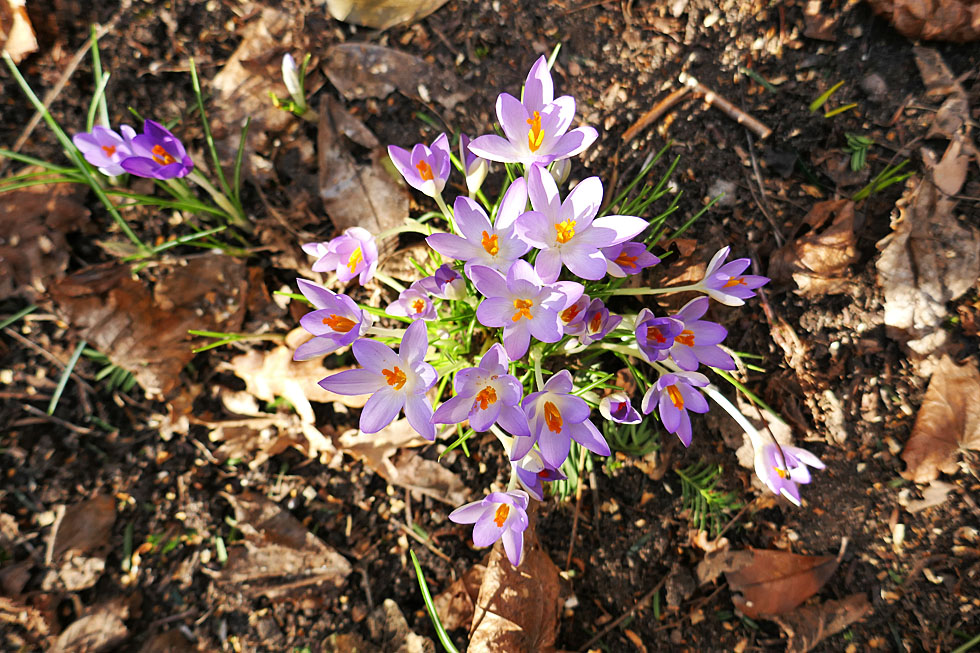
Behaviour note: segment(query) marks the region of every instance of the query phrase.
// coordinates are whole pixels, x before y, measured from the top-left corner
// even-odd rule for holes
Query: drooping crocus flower
[[[583,151],[595,141],[598,135],[595,129],[587,126],[568,131],[575,114],[575,100],[570,96],[563,96],[553,100],[553,86],[546,60],[542,56],[533,66],[526,81],[523,102],[506,93],[500,93],[496,103],[496,113],[506,138],[494,134],[481,136],[471,141],[470,150],[479,156],[492,161],[521,164],[529,166],[535,163],[546,164],[558,159],[571,157]]]
[[[489,162],[485,159],[475,154],[469,148],[469,144],[473,141],[466,135],[461,133],[459,143],[460,157],[468,193],[472,197],[479,191],[489,171]]]
[[[391,160],[408,184],[426,195],[434,198],[442,192],[450,173],[451,167],[451,160],[449,142],[446,134],[442,133],[433,142],[431,147],[421,143],[415,145],[410,152],[402,148],[392,145],[387,148]]]
[[[467,275],[471,277],[470,268],[475,265],[481,265],[506,273],[514,262],[530,250],[530,246],[518,237],[513,229],[515,221],[527,205],[527,192],[524,178],[519,178],[506,190],[493,225],[481,206],[470,198],[459,196],[454,203],[454,219],[462,236],[440,232],[426,237],[427,244],[443,255],[466,262],[464,269]]]
[[[492,424],[496,423],[511,434],[525,436],[530,434],[526,416],[519,406],[523,391],[521,383],[512,375],[508,373],[509,360],[501,344],[494,344],[483,356],[478,367],[466,368],[456,374],[454,385],[456,395],[442,404],[434,413],[432,421],[438,424],[457,424],[467,420],[475,431],[481,432],[489,430]]]
[[[664,374],[648,389],[643,398],[641,408],[644,414],[649,414],[657,407],[661,421],[668,432],[675,433],[686,447],[690,445],[692,438],[692,429],[688,412],[705,413],[709,408],[707,401],[695,388],[707,386],[709,382],[705,375],[695,372],[674,372]]]
[[[642,418],[632,405],[628,396],[623,392],[616,391],[602,398],[599,405],[600,414],[606,419],[615,422],[623,424],[636,424],[641,422]]]
[[[298,278],[297,283],[303,295],[313,304],[316,309],[302,317],[299,323],[315,337],[300,345],[294,353],[294,360],[301,361],[328,354],[352,343],[367,332],[372,322],[370,315],[358,308],[355,302],[347,295],[334,293],[312,282]]]
[[[491,545],[501,539],[508,559],[515,567],[520,565],[523,557],[523,547],[524,533],[529,523],[526,511],[529,501],[528,494],[521,490],[513,490],[506,492],[493,492],[482,500],[467,504],[456,509],[448,516],[451,521],[461,524],[474,524],[473,541],[475,546],[482,547]]]
[[[649,362],[656,362],[666,359],[675,339],[683,329],[683,322],[673,317],[657,318],[649,309],[643,308],[638,314],[635,321],[635,337],[639,349]]]
[[[335,270],[339,281],[346,282],[359,275],[359,282],[362,286],[373,277],[378,264],[378,250],[374,238],[367,230],[360,227],[349,227],[343,234],[332,239],[326,243],[313,243],[302,245],[303,250],[308,254],[318,257],[311,268],[315,271],[320,272]]]
[[[432,320],[438,317],[434,306],[427,292],[420,281],[416,281],[407,289],[401,292],[396,300],[389,304],[385,311],[391,315],[408,317],[414,320]]]
[[[591,177],[578,184],[562,202],[554,179],[544,167],[535,165],[527,173],[528,195],[534,210],[525,213],[516,220],[515,229],[522,240],[542,250],[535,261],[535,270],[547,284],[558,279],[563,265],[576,275],[584,279],[599,280],[606,274],[607,262],[599,249],[623,242],[635,236],[647,226],[648,222],[638,217],[617,215],[595,218],[602,201],[602,184],[598,177]]]
[[[588,295],[583,294],[577,300],[570,302],[562,308],[559,314],[564,335],[578,335],[584,332],[586,327],[584,322],[585,316],[591,300]]]
[[[522,407],[528,418],[531,433],[529,437],[517,436],[511,452],[512,459],[521,459],[537,442],[542,459],[552,468],[558,469],[567,457],[572,439],[587,449],[599,455],[606,456],[610,454],[610,450],[602,435],[589,419],[590,408],[584,399],[571,395],[573,384],[571,374],[566,370],[561,370],[548,380],[541,391],[530,394],[522,402]]]
[[[420,280],[420,286],[427,292],[433,296],[441,299],[460,300],[466,296],[466,280],[448,264],[442,264],[433,275]]]
[[[710,303],[708,297],[701,296],[688,302],[672,317],[683,322],[683,330],[674,337],[673,344],[669,350],[670,356],[682,370],[695,371],[702,364],[725,370],[736,370],[735,362],[729,354],[718,346],[727,336],[727,330],[719,324],[700,319],[707,310]]]
[[[797,447],[769,443],[756,448],[754,461],[756,474],[775,494],[783,496],[798,506],[802,505],[797,484],[808,484],[812,480],[807,466],[823,470],[825,466],[813,453]]]
[[[115,131],[103,126],[94,126],[92,132],[80,133],[73,136],[72,141],[89,163],[97,167],[100,172],[108,176],[116,176],[124,174],[126,170],[121,166],[121,162],[128,157],[133,156],[132,141],[136,134],[134,129],[128,125],[120,125],[118,135]]]
[[[184,177],[193,170],[194,165],[180,140],[161,124],[151,120],[145,120],[142,133],[133,137],[131,142],[133,155],[122,160],[121,166],[125,171],[140,177],[151,178],[162,180]]]
[[[512,465],[520,484],[529,495],[539,501],[544,501],[543,481],[565,480],[567,476],[557,469],[548,466],[543,460],[538,452],[532,449],[519,460],[512,460]]]
[[[578,335],[579,342],[583,345],[589,345],[602,339],[622,322],[623,317],[616,315],[611,315],[601,299],[596,298],[590,303],[583,320],[584,331]]]
[[[641,270],[659,263],[660,259],[648,251],[644,243],[631,241],[601,249],[602,253],[607,261],[607,273],[614,277],[622,278],[626,276],[638,274]]]
[[[720,303],[731,306],[739,306],[744,304],[744,300],[754,296],[756,289],[768,283],[769,278],[755,275],[743,275],[742,272],[751,265],[751,260],[747,258],[737,259],[727,263],[724,262],[730,251],[730,247],[726,246],[717,252],[708,264],[703,280],[695,286]]]
[[[391,423],[403,408],[410,425],[423,437],[431,441],[435,439],[435,428],[431,421],[433,410],[425,394],[438,378],[434,368],[423,360],[428,346],[427,327],[423,321],[417,320],[406,329],[397,354],[389,347],[368,337],[354,341],[352,349],[355,358],[362,368],[343,371],[321,380],[318,385],[329,391],[344,395],[373,394],[362,409],[358,427],[365,433],[375,433]]]
[[[506,277],[494,269],[478,265],[472,267],[469,274],[477,288],[486,298],[477,308],[476,316],[480,323],[489,327],[503,327],[503,343],[510,360],[521,358],[528,350],[531,336],[542,342],[551,343],[559,341],[563,335],[558,314],[562,307],[580,296],[583,290],[582,285],[571,281],[545,286],[529,264],[523,260],[518,260],[511,265]]]

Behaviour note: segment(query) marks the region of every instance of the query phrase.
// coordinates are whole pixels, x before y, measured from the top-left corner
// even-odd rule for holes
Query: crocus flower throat
[[[541,146],[543,142],[545,134],[541,127],[541,120],[540,111],[534,110],[532,118],[527,119],[527,123],[530,127],[528,134],[528,146],[531,152],[536,152]]]

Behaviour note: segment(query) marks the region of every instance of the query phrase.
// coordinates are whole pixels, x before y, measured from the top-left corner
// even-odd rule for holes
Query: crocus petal
[[[587,420],[579,424],[573,424],[567,429],[571,438],[587,449],[601,456],[608,456],[611,452],[607,443],[601,434],[591,421]]]
[[[487,160],[499,162],[519,162],[521,155],[517,148],[507,139],[494,134],[487,134],[479,137],[473,140],[469,147],[470,151]]]
[[[323,309],[337,294],[319,285],[304,279],[297,279],[297,285],[304,297],[308,300],[318,309]]]
[[[421,321],[415,321],[406,330],[402,338],[399,351],[401,357],[409,366],[413,366],[417,363],[423,360],[428,346],[428,335],[426,325]]]
[[[528,178],[528,194],[531,204],[535,211],[542,213],[548,220],[557,221],[561,202],[557,185],[553,177],[543,165],[536,164],[531,167],[527,174]]]
[[[505,552],[509,561],[516,567],[520,565],[523,555],[523,540],[524,538],[523,531],[518,531],[511,529],[505,529],[501,536]]]
[[[469,272],[470,277],[479,292],[488,297],[506,297],[510,296],[510,291],[507,286],[506,279],[500,272],[489,267],[476,265],[471,268]]]
[[[562,252],[562,260],[571,272],[584,279],[595,280],[600,280],[605,276],[607,268],[607,263],[605,258],[596,248],[591,251],[576,251],[576,247],[570,252]],[[538,258],[539,259],[547,252],[543,252]]]
[[[325,378],[318,383],[324,389],[337,394],[348,395],[358,395],[374,393],[384,388],[386,384],[383,375],[364,369],[353,369],[340,372]]]
[[[389,347],[377,341],[367,338],[363,338],[356,341],[352,347],[355,358],[364,368],[380,375],[383,370],[403,365],[402,359]]]
[[[473,532],[473,542],[475,546],[480,547],[488,546],[499,540],[505,529],[497,525],[493,520],[494,512],[491,510],[486,513],[476,522]]]
[[[473,396],[466,396],[456,395],[445,402],[436,409],[432,418],[433,423],[440,424],[457,424],[466,420],[472,407],[473,401]]]
[[[594,228],[599,228],[613,232],[612,240],[610,245],[622,243],[631,239],[640,233],[648,226],[648,222],[639,217],[623,215],[611,215],[596,219],[593,223]],[[607,245],[599,245],[606,248]]]
[[[503,344],[508,355],[512,360],[516,360],[524,356],[529,347],[530,339],[530,333],[527,327],[522,324],[515,327],[508,325],[504,331]],[[555,343],[558,339],[550,341]],[[520,321],[525,323],[525,320]]]
[[[553,433],[547,430],[540,434],[538,442],[542,457],[549,466],[556,468],[560,467],[566,459],[570,450],[571,440],[564,428],[562,433]]]
[[[598,132],[593,128],[589,126],[584,126],[565,133],[558,140],[550,149],[553,159],[558,158],[564,158],[574,156],[582,152],[595,142],[598,137]]]
[[[317,357],[331,353],[344,346],[333,339],[322,337],[315,337],[298,346],[293,355],[293,360],[298,361],[303,361],[310,360]]]
[[[528,108],[539,111],[547,104],[554,100],[554,88],[552,78],[548,67],[546,58],[542,55],[533,64],[526,79],[524,88],[523,101]]]
[[[527,121],[529,117],[527,110],[521,102],[507,93],[501,93],[498,97],[496,104],[496,111],[499,123],[507,139],[513,143],[519,143],[526,139],[528,128]],[[480,138],[473,142],[478,143]],[[471,143],[471,152],[474,147]]]
[[[555,249],[548,249],[540,251],[535,261],[535,271],[544,283],[552,283],[557,280],[561,272],[562,258],[561,253]],[[602,258],[602,272],[605,273],[605,260]],[[600,279],[601,275],[598,277],[584,277],[587,278]]]
[[[510,454],[510,460],[513,461],[521,460],[533,447],[536,441],[534,437],[526,436],[517,436],[514,440]]]
[[[359,422],[360,430],[365,433],[376,433],[393,421],[401,410],[405,403],[405,393],[395,391],[388,388],[384,388],[378,391],[369,398],[362,410]]]
[[[465,524],[475,523],[486,512],[487,508],[482,501],[476,501],[457,508],[451,512],[448,516],[450,520],[456,523]]]
[[[498,229],[507,229],[512,226],[517,218],[525,211],[527,204],[527,185],[524,178],[520,177],[510,185],[505,193],[498,210],[494,226]]]
[[[435,428],[431,420],[433,416],[433,411],[430,403],[424,394],[420,394],[407,397],[404,407],[406,416],[409,423],[422,437],[430,441],[434,441],[436,433]]]

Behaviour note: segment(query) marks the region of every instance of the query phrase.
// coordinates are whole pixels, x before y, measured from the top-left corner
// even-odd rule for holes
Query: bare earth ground
[[[652,597],[590,647],[599,650],[785,651],[788,632],[772,620],[737,615],[725,576],[699,584],[695,569],[706,555],[685,513],[674,468],[702,461],[724,466],[721,484],[748,507],[726,515],[729,550],[772,549],[835,557],[836,569],[808,605],[824,605],[859,594],[867,601],[866,616],[816,644],[815,650],[951,651],[980,633],[980,498],[975,450],[944,470],[945,501],[916,511],[926,485],[904,479],[902,453],[942,354],[976,372],[980,302],[976,280],[943,307],[942,346],[929,356],[916,355],[886,322],[878,243],[892,232],[896,206],[929,172],[927,148],[941,158],[952,137],[929,131],[944,96],[926,87],[911,43],[861,3],[822,2],[826,25],[819,35],[802,2],[546,3],[451,1],[421,22],[380,32],[336,22],[316,3],[266,3],[218,1],[91,3],[56,0],[53,11],[30,7],[41,50],[20,65],[39,95],[54,86],[86,40],[90,24],[116,22],[101,42],[113,120],[132,120],[126,106],[159,120],[182,119],[178,131],[200,160],[203,143],[187,70],[193,56],[209,96],[211,81],[258,25],[272,33],[271,44],[248,56],[248,74],[268,76],[268,90],[283,52],[314,53],[313,106],[331,97],[386,143],[408,147],[444,131],[486,132],[498,91],[516,93],[532,60],[562,43],[554,74],[559,91],[576,96],[581,120],[600,129],[600,139],[572,171],[579,178],[598,173],[609,187],[633,178],[648,156],[671,142],[670,155],[653,168],[658,177],[680,156],[673,182],[683,195],[670,225],[679,226],[721,191],[727,194],[675,243],[653,281],[677,277],[725,244],[777,278],[759,301],[714,316],[729,327],[731,348],[761,356],[742,382],[787,420],[795,437],[828,464],[805,489],[802,509],[760,493],[734,456],[742,433],[720,410],[695,422],[695,444],[686,452],[669,440],[654,457],[596,461],[580,496],[544,502],[537,517],[542,547],[566,575],[555,646],[576,651],[645,597]],[[137,307],[144,287],[156,288],[160,335],[174,304],[195,296],[197,316],[228,311],[212,325],[177,327],[280,334],[297,326],[302,306],[277,304],[269,294],[311,274],[297,244],[335,233],[317,193],[318,126],[273,113],[253,138],[245,209],[258,224],[249,258],[218,264],[195,249],[179,250],[140,271],[133,288],[99,265],[115,259],[100,241],[120,239],[109,217],[91,194],[66,201],[58,239],[35,267],[44,284],[8,279],[0,317],[37,302],[41,310],[5,329],[1,342],[0,636],[4,650],[138,650],[356,650],[352,634],[369,650],[426,650],[411,634],[434,637],[407,554],[414,548],[434,592],[442,591],[487,554],[468,546],[469,531],[447,521],[446,487],[461,482],[476,497],[505,474],[497,453],[452,454],[441,462],[455,477],[432,482],[441,490],[413,494],[349,455],[310,455],[299,417],[261,393],[249,421],[230,411],[256,393],[235,371],[246,352],[262,358],[276,343],[248,342],[209,351],[169,368],[170,349],[153,365],[166,402],[95,381],[102,364],[82,358],[52,419],[43,413],[86,321],[116,291]],[[400,92],[361,99],[346,99],[327,77],[348,75],[326,53],[343,42],[374,43],[415,55],[459,84],[453,99],[431,77],[401,79]],[[847,226],[806,220],[818,202],[853,196],[870,178],[841,168],[847,132],[875,139],[868,153],[870,176],[907,158],[917,175],[858,202]],[[931,44],[961,86],[968,108],[960,132],[974,143],[980,112],[980,46]],[[692,92],[645,128],[627,131],[674,89],[683,71],[773,130],[765,140]],[[90,59],[84,58],[50,109],[70,133],[82,126],[92,90]],[[959,199],[947,220],[967,237],[980,223],[980,177],[975,158],[953,194]],[[34,113],[4,69],[0,145],[11,148]],[[134,337],[112,345],[132,370],[146,367],[138,357],[157,333],[110,316],[106,323]],[[139,209],[126,215],[148,242],[182,233],[175,215]],[[313,396],[314,422],[333,441],[354,423],[347,410]],[[61,163],[63,159],[51,134],[41,124],[20,151]],[[398,603],[410,633],[394,633],[395,617],[373,614],[388,598]],[[811,113],[809,104],[839,80],[844,84],[823,109]],[[241,114],[240,103],[213,101],[210,116]],[[804,276],[812,291],[801,296],[798,261],[824,266]],[[19,207],[3,215],[11,225],[38,218]],[[256,571],[284,560],[300,560],[303,570]],[[101,649],[78,633],[87,629],[107,638]],[[353,146],[357,162],[370,162],[370,147]],[[980,394],[971,394],[959,415],[975,410]],[[439,452],[429,446],[415,458],[433,462]],[[829,118],[822,112],[850,103],[856,107]],[[452,632],[458,644],[466,642],[468,623]]]

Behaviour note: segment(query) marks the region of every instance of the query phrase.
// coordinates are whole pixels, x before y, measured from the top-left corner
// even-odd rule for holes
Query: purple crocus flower
[[[683,329],[683,322],[673,317],[657,318],[649,309],[643,308],[638,314],[635,321],[635,335],[638,347],[648,362],[654,362],[666,359],[675,339]]]
[[[472,265],[481,265],[506,273],[515,261],[529,251],[530,246],[518,237],[513,229],[515,221],[527,205],[527,192],[524,178],[519,178],[506,190],[493,225],[481,206],[470,198],[459,196],[454,203],[454,218],[462,237],[454,234],[440,233],[428,236],[425,241],[434,249],[445,256],[466,262],[465,273],[470,277]]]
[[[458,301],[466,297],[466,280],[449,264],[442,264],[432,276],[422,279],[419,283],[424,290],[436,298]]]
[[[151,120],[145,120],[142,133],[133,137],[131,143],[133,155],[122,160],[121,166],[125,171],[140,177],[151,178],[162,180],[184,177],[193,170],[194,165],[180,140],[161,124]]]
[[[527,419],[519,405],[523,392],[522,384],[512,375],[508,373],[509,360],[501,344],[494,344],[483,356],[478,367],[467,368],[457,372],[454,383],[456,395],[441,405],[434,413],[432,421],[438,424],[457,424],[467,420],[475,431],[484,432],[496,423],[512,434],[525,436],[529,434]]]
[[[648,251],[644,243],[631,241],[615,245],[601,250],[607,261],[607,273],[611,276],[621,278],[631,275],[638,274],[641,270],[659,263],[660,259]]]
[[[427,326],[420,320],[412,323],[405,331],[397,354],[389,347],[372,339],[364,338],[355,341],[352,347],[354,356],[362,368],[343,371],[321,380],[318,385],[329,391],[344,395],[372,394],[362,409],[358,427],[365,433],[375,433],[391,423],[403,408],[409,423],[421,436],[431,441],[435,439],[435,428],[431,421],[433,410],[425,394],[438,379],[434,368],[423,360],[428,346]]]
[[[578,335],[584,332],[586,327],[584,322],[585,316],[591,300],[588,295],[582,294],[577,300],[569,302],[561,310],[559,314],[564,335]]]
[[[531,433],[529,437],[518,436],[515,440],[511,453],[512,460],[523,458],[537,442],[542,459],[552,468],[558,469],[567,458],[572,439],[587,449],[599,455],[606,456],[611,453],[608,445],[601,434],[588,418],[590,410],[584,399],[571,395],[573,384],[571,374],[565,369],[548,379],[541,391],[530,394],[522,402],[522,407],[528,418]]]
[[[707,401],[693,386],[702,387],[708,385],[709,381],[704,375],[696,372],[675,372],[663,374],[647,391],[642,400],[641,408],[644,414],[649,414],[657,407],[661,421],[668,432],[675,433],[686,447],[690,445],[692,438],[691,422],[688,412],[705,413],[709,408]]]
[[[807,466],[822,470],[826,466],[812,453],[797,447],[769,443],[755,449],[755,470],[757,475],[775,494],[783,496],[798,506],[802,505],[797,484],[808,484],[812,480]]]
[[[611,315],[601,299],[596,298],[590,303],[583,320],[584,330],[578,336],[579,342],[583,345],[589,345],[602,339],[622,322],[622,317],[617,315]]]
[[[743,258],[724,263],[730,251],[730,247],[726,246],[717,252],[708,264],[703,280],[695,286],[720,303],[731,306],[739,306],[744,304],[744,300],[756,295],[755,290],[769,282],[770,278],[754,275],[743,275],[742,273],[751,263],[750,259]]]
[[[431,147],[420,143],[415,145],[410,152],[397,146],[392,145],[388,147],[388,152],[392,162],[410,186],[433,198],[440,195],[450,174],[451,160],[449,142],[446,134],[442,133],[433,142]]]
[[[591,177],[578,184],[562,202],[554,179],[544,167],[535,165],[527,173],[528,194],[534,210],[520,215],[515,225],[516,233],[527,243],[542,250],[537,256],[535,268],[540,277],[547,283],[557,280],[563,265],[582,279],[599,280],[606,274],[607,262],[600,249],[614,245],[634,237],[647,226],[648,222],[637,217],[616,215],[595,218],[601,204],[603,191],[599,177]]]
[[[391,315],[411,318],[413,320],[432,320],[437,318],[437,312],[427,292],[420,281],[416,281],[407,289],[401,292],[398,298],[385,309]]]
[[[616,391],[604,397],[600,400],[599,409],[601,415],[606,419],[617,423],[626,424],[636,424],[641,422],[642,418],[632,405],[628,396],[623,392]]]
[[[334,293],[319,285],[304,279],[298,279],[297,284],[303,294],[317,309],[305,315],[300,321],[301,326],[315,337],[300,345],[294,353],[293,359],[299,361],[306,360],[333,352],[342,347],[349,345],[367,332],[372,322],[370,315],[358,308],[355,302],[347,295]]]
[[[683,322],[683,330],[674,337],[673,344],[669,350],[670,356],[682,370],[696,371],[699,365],[703,364],[723,370],[735,370],[736,366],[732,356],[718,346],[727,336],[727,329],[716,323],[700,319],[707,310],[710,303],[708,297],[701,296],[688,302],[672,317]]]
[[[134,129],[128,125],[120,125],[121,135],[104,126],[94,126],[91,132],[80,133],[73,136],[72,141],[89,163],[97,167],[100,172],[108,176],[117,176],[126,173],[120,162],[133,155],[132,141],[136,134]]]
[[[535,163],[547,164],[557,159],[571,157],[583,151],[595,141],[598,135],[593,127],[582,127],[569,131],[576,110],[574,97],[566,96],[553,99],[553,85],[546,61],[542,55],[532,67],[526,82],[523,102],[506,93],[500,93],[496,103],[496,113],[506,138],[491,134],[478,137],[470,143],[470,151],[488,160],[509,163],[520,163],[527,167]]]
[[[513,460],[512,464],[519,483],[529,495],[539,501],[544,500],[543,481],[566,480],[567,476],[557,469],[549,466],[545,463],[538,452],[532,449],[519,460]]]
[[[462,524],[474,524],[473,537],[474,545],[480,547],[488,546],[501,539],[505,552],[509,560],[515,567],[520,565],[523,557],[523,547],[524,533],[529,523],[526,511],[529,501],[528,494],[518,489],[506,492],[493,492],[482,500],[467,504],[456,509],[449,514],[449,520]]]
[[[472,197],[479,191],[489,171],[489,162],[485,159],[475,154],[469,148],[469,144],[473,141],[466,135],[461,133],[459,143],[460,157],[468,193]]]
[[[469,274],[477,288],[486,298],[477,308],[476,316],[480,323],[489,327],[503,327],[503,343],[510,360],[521,358],[528,350],[531,336],[542,342],[551,343],[559,341],[563,337],[558,312],[569,302],[579,297],[583,290],[581,284],[570,282],[545,286],[529,264],[522,259],[513,263],[506,277],[499,272],[488,267],[477,265],[472,267]]]
[[[315,271],[320,272],[335,270],[339,281],[346,283],[358,275],[360,285],[366,284],[373,276],[378,264],[378,250],[373,236],[366,230],[360,227],[349,227],[343,234],[332,239],[326,243],[313,243],[302,245],[303,250],[308,254],[318,257],[311,268]]]

